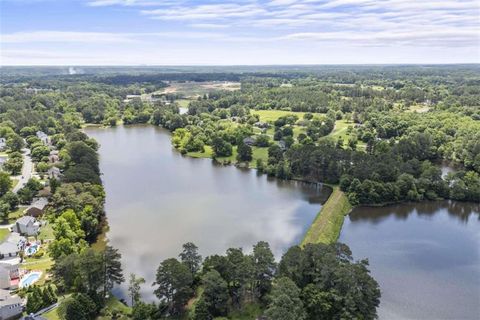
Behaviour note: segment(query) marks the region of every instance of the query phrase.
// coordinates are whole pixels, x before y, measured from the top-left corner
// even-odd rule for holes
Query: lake
[[[151,285],[159,263],[166,258],[177,257],[184,242],[194,242],[200,249],[201,255],[221,254],[231,247],[240,247],[248,252],[255,243],[261,240],[268,241],[277,259],[289,247],[300,242],[304,234],[330,193],[329,189],[299,182],[270,179],[252,170],[216,165],[209,159],[195,159],[182,156],[171,147],[169,131],[153,126],[141,126],[125,127],[121,126],[114,128],[86,128],[85,132],[100,143],[100,165],[106,193],[106,210],[109,227],[107,236],[111,245],[119,249],[123,257],[123,267],[126,275],[132,272],[145,278],[147,283],[142,290],[146,299],[153,298]],[[126,284],[115,293],[124,296]]]
[[[382,295],[379,313],[381,319],[480,319],[480,237],[479,204],[442,201],[397,205],[378,208],[357,208],[346,218],[339,240],[349,245],[355,258],[369,257],[371,273],[381,286]]]

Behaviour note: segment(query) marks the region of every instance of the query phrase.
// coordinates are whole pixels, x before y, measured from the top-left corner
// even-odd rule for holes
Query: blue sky
[[[0,0],[0,65],[209,65],[308,64],[457,63],[480,63],[480,1],[476,0],[278,0],[201,1],[180,0]]]

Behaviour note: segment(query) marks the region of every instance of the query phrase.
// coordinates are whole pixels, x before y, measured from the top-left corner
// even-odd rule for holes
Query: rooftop
[[[20,218],[16,221],[16,223],[24,225],[26,225],[30,222],[34,222],[37,220],[34,217],[30,216],[24,216]]]
[[[41,210],[45,209],[44,208],[48,203],[48,199],[43,197],[42,197],[40,198],[39,198],[35,201],[32,203],[30,207],[34,207],[39,209]]]

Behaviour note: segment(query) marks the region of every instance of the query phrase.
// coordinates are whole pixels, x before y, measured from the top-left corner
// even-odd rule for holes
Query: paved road
[[[20,176],[14,177],[19,180],[17,184],[12,190],[15,194],[16,193],[26,184],[31,177],[33,169],[33,164],[32,160],[30,156],[30,150],[28,149],[23,149],[23,163],[22,172]]]

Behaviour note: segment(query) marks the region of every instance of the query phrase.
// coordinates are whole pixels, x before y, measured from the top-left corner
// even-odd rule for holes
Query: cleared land
[[[332,193],[327,201],[322,208],[307,232],[301,244],[303,246],[309,243],[333,243],[338,239],[344,220],[345,215],[349,213],[352,208],[345,194],[340,190],[338,186],[335,186]]]
[[[255,115],[255,114],[259,115],[260,121],[265,122],[274,121],[283,116],[295,115],[300,119],[302,119],[305,113],[306,112],[295,112],[291,111],[275,110],[253,110],[252,109],[251,114]],[[316,115],[316,113],[313,114]]]
[[[173,82],[167,87],[154,93],[157,94],[177,94],[186,98],[195,98],[199,96],[202,96],[212,91],[224,90],[231,91],[239,90],[241,88],[241,84],[237,82],[210,81],[212,82]]]

